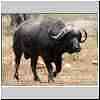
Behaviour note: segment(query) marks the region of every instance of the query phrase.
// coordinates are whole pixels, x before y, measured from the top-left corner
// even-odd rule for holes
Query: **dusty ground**
[[[20,80],[18,81],[15,80],[13,76],[14,76],[14,70],[15,70],[13,62],[14,60],[14,56],[11,46],[12,48],[12,43],[8,41],[12,41],[12,36],[7,36],[5,39],[4,45],[3,46],[4,50],[2,51],[3,53],[2,66],[3,70],[2,75],[2,84],[5,85],[81,85],[93,85],[97,84],[97,64],[93,64],[93,61],[96,60],[97,60],[97,49],[95,48],[88,48],[88,44],[87,46],[88,40],[89,42],[93,39],[92,38],[88,39],[86,43],[81,46],[86,48],[83,48],[79,55],[79,59],[77,56],[73,56],[69,55],[66,53],[64,55],[64,64],[62,66],[62,70],[56,78],[54,83],[47,83],[48,78],[47,75],[48,75],[47,70],[45,65],[43,65],[39,64],[40,60],[41,62],[42,60],[40,57],[37,65],[37,71],[39,76],[41,80],[41,82],[35,82],[33,79],[34,76],[33,76],[30,65],[30,58],[29,60],[25,60],[23,56],[21,62],[20,66],[19,71]]]
[[[6,28],[4,27],[2,38],[2,85],[26,85],[24,86],[39,85],[59,85],[63,86],[64,85],[96,85],[98,77],[97,78],[98,72],[98,67],[97,63],[93,62],[96,60],[97,62],[97,57],[98,53],[97,49],[96,28],[96,18],[94,15],[90,16],[90,15],[85,17],[82,15],[81,17],[79,16],[82,20],[75,20],[78,17],[75,17],[76,15],[73,17],[74,22],[72,21],[72,17],[67,18],[67,19],[71,19],[70,23],[71,22],[76,24],[79,26],[84,26],[88,33],[88,37],[87,41],[83,44],[81,45],[82,49],[79,55],[79,57],[70,55],[66,53],[64,55],[64,64],[62,64],[62,69],[58,76],[55,78],[55,82],[48,83],[48,75],[47,70],[45,65],[38,64],[43,60],[41,59],[39,59],[37,66],[37,72],[41,80],[41,82],[37,82],[33,80],[33,76],[30,65],[30,58],[29,60],[25,60],[24,57],[22,57],[20,66],[19,70],[19,74],[20,80],[18,81],[14,79],[14,72],[15,70],[13,62],[14,62],[14,55],[12,49],[12,36],[14,35],[7,35],[9,31],[9,28]],[[8,22],[7,18],[2,22],[5,22],[5,24],[2,24],[8,27]],[[63,20],[66,16],[63,15]],[[7,34],[4,33],[8,32],[7,33]],[[83,17],[84,19],[81,18]]]

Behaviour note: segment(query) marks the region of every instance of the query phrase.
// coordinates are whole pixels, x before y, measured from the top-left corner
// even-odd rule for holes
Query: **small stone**
[[[71,76],[67,76],[68,79],[71,79]]]
[[[70,68],[72,66],[69,64],[65,64],[66,67]]]
[[[92,63],[93,64],[97,64],[98,63],[97,60],[93,60]]]

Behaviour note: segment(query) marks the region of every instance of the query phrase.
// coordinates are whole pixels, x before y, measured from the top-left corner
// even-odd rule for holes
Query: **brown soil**
[[[86,43],[82,45],[83,48],[80,53],[79,56],[74,56],[68,55],[66,52],[64,55],[64,64],[62,65],[62,69],[61,71],[55,79],[55,82],[52,82],[48,83],[48,75],[47,70],[45,64],[38,64],[40,63],[38,61],[37,68],[37,72],[41,80],[41,82],[37,82],[33,80],[33,76],[30,65],[30,58],[29,60],[25,60],[24,57],[22,57],[20,66],[19,71],[19,75],[20,79],[18,82],[15,78],[14,80],[14,74],[15,70],[13,62],[14,62],[14,55],[12,49],[12,37],[10,36],[6,36],[3,42],[2,49],[2,81],[2,85],[25,85],[23,86],[37,85],[42,86],[47,85],[45,86],[52,85],[62,85],[60,86],[69,85],[96,85],[97,83],[97,75],[98,70],[97,63],[93,63],[94,60],[97,60],[97,48],[88,48],[87,42],[91,40],[91,39],[86,42]],[[40,58],[39,58],[39,61],[43,60]]]

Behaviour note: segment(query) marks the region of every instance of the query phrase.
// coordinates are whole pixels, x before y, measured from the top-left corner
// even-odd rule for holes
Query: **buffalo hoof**
[[[49,82],[48,83],[56,82],[52,79],[47,81]]]
[[[36,81],[40,81],[40,78],[36,77],[33,79]]]
[[[54,71],[53,76],[56,77],[57,75],[56,71],[55,73]]]
[[[48,82],[48,83],[53,82],[54,82],[54,81],[53,77],[49,77]]]
[[[15,73],[14,78],[17,80],[19,80],[18,73]]]

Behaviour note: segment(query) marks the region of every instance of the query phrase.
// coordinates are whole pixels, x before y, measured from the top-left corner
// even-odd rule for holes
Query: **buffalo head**
[[[80,52],[81,49],[80,44],[81,43],[85,42],[87,38],[87,31],[86,33],[85,29],[80,29],[71,24],[66,25],[64,28],[62,28],[58,34],[54,35],[51,36],[51,38],[59,41],[63,43],[64,47],[63,47],[65,51],[67,51],[69,53]]]

